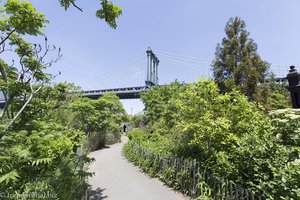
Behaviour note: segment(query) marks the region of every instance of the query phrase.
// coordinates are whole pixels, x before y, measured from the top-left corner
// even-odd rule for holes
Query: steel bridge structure
[[[121,99],[136,99],[140,98],[140,94],[150,89],[151,87],[159,85],[158,82],[158,66],[160,62],[155,53],[151,50],[150,46],[146,51],[147,57],[147,74],[145,82],[145,85],[141,86],[129,87],[123,87],[108,89],[91,90],[87,90],[83,91],[85,97],[87,97],[93,99],[97,99],[104,94],[108,92],[110,92],[114,93]],[[275,81],[280,83],[284,83],[286,81],[286,77],[282,77],[280,78],[275,78]],[[4,108],[5,104],[4,98],[0,98],[0,108]],[[271,81],[267,79],[266,79],[265,81]],[[161,56],[162,54],[157,53]]]
[[[149,86],[140,86],[136,87],[118,88],[111,89],[107,89],[95,90],[84,91],[84,96],[93,99],[97,99],[105,93],[110,92],[114,93],[121,99],[135,99],[140,98],[140,93],[141,93],[148,90],[151,87]]]
[[[147,51],[146,50],[147,56],[147,77],[145,81],[145,86],[128,87],[120,88],[107,89],[93,90],[87,90],[83,91],[85,97],[87,97],[93,99],[97,99],[105,93],[110,92],[114,93],[121,99],[136,99],[140,98],[141,93],[146,91],[152,87],[158,85],[158,66],[160,61],[149,47]],[[0,108],[4,108],[5,104],[4,98],[0,99]]]
[[[85,96],[92,99],[97,99],[105,93],[110,92],[114,93],[121,99],[136,99],[140,98],[140,93],[146,91],[152,87],[158,85],[158,66],[160,61],[154,53],[149,47],[147,51],[146,50],[147,56],[147,77],[145,81],[145,86],[130,87],[118,88],[108,89],[94,90],[90,90],[84,91]]]

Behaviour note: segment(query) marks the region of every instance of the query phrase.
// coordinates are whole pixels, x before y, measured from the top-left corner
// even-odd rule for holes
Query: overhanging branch
[[[70,3],[76,8],[82,12],[83,12],[83,9],[79,7],[73,2]]]

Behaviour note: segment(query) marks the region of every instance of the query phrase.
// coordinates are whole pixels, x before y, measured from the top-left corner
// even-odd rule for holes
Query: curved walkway
[[[122,143],[112,145],[108,148],[90,153],[90,157],[94,157],[96,160],[90,167],[90,171],[95,172],[95,176],[89,179],[89,183],[91,187],[93,196],[89,199],[98,200],[106,199],[104,200],[182,200],[186,199],[184,196],[163,185],[164,184],[157,179],[151,179],[130,163],[122,156],[122,146],[128,141],[127,137],[122,136]]]

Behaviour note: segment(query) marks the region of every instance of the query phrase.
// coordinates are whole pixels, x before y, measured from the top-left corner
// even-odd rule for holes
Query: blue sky
[[[159,84],[168,83],[176,79],[187,82],[195,81],[199,76],[209,76],[210,63],[214,57],[216,45],[221,42],[224,35],[224,27],[229,18],[238,16],[245,20],[251,37],[257,43],[260,56],[271,64],[271,69],[281,75],[287,73],[289,64],[299,66],[300,38],[300,0],[294,0],[228,0],[224,1],[218,0],[188,0],[184,1],[174,0],[131,0],[125,1],[117,0],[112,2],[122,7],[123,14],[118,21],[118,29],[112,30],[105,22],[95,18],[95,11],[99,4],[99,0],[92,0],[88,1],[78,0],[77,3],[85,12],[80,12],[74,8],[70,8],[66,13],[59,5],[58,0],[30,0],[39,11],[43,12],[50,22],[45,30],[50,42],[62,48],[63,58],[49,70],[53,73],[63,73],[55,80],[72,82],[86,89],[98,89],[125,86],[142,85],[146,74],[146,51],[149,45],[156,53],[160,60],[159,71]],[[128,113],[137,113],[143,109],[143,104],[138,100],[123,101]]]

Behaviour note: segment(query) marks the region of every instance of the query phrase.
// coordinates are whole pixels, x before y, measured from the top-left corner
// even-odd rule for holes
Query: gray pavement
[[[122,155],[122,148],[128,137],[122,136],[122,143],[112,145],[107,148],[90,153],[90,157],[94,157],[96,161],[90,165],[90,171],[96,172],[94,176],[88,180],[92,188],[92,197],[89,199],[100,200],[169,200],[182,200],[187,199],[181,194],[167,187],[159,180],[150,178],[126,160]]]

